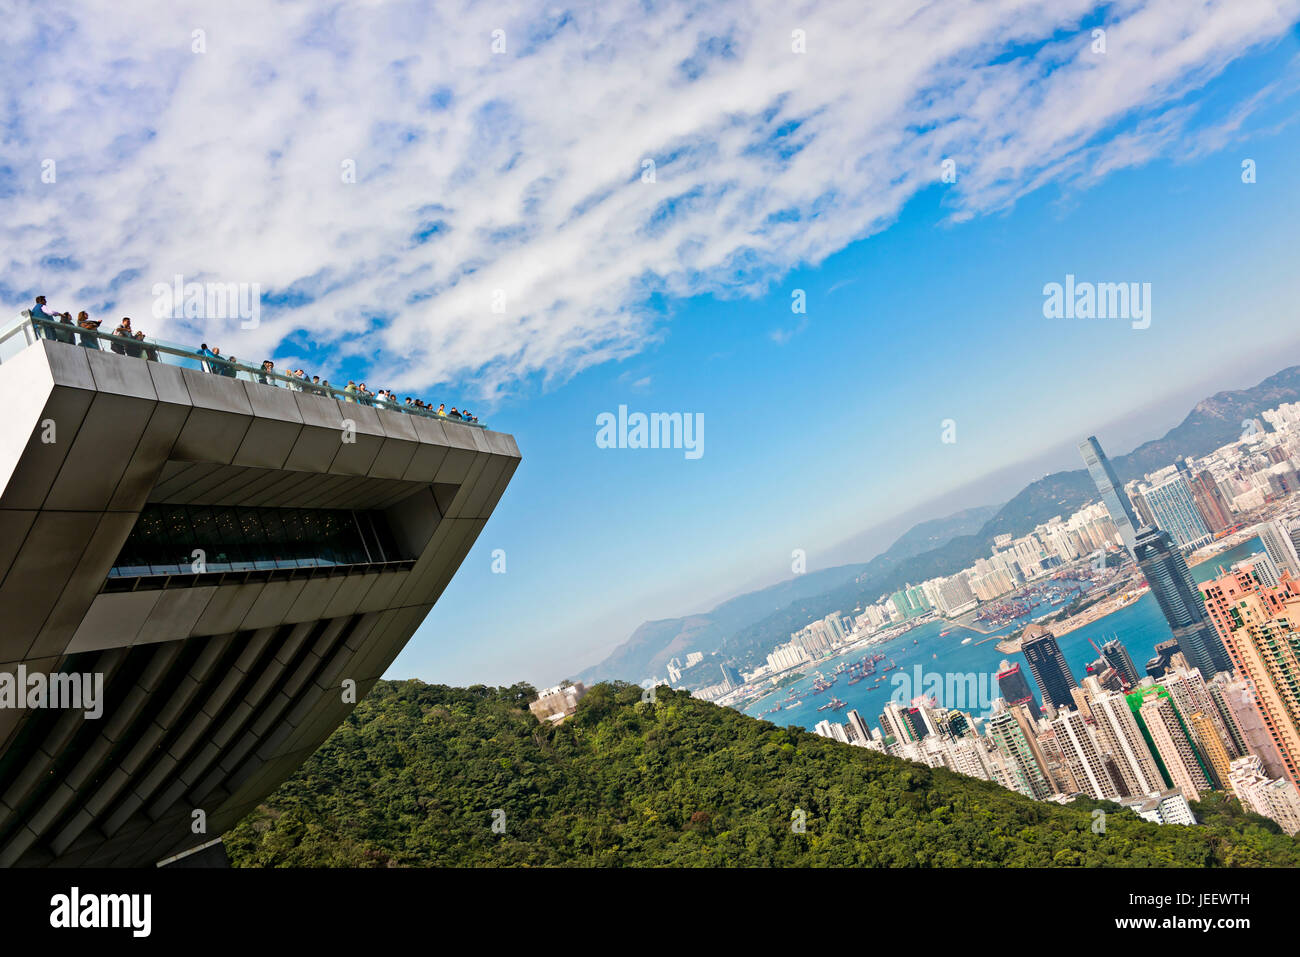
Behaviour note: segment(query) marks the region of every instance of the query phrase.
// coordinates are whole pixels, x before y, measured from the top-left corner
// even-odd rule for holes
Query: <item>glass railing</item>
[[[341,401],[486,429],[485,423],[397,402],[390,402],[371,394],[365,394],[272,371],[223,357],[202,354],[193,349],[156,339],[123,337],[78,326],[74,323],[35,318],[26,310],[17,320],[0,331],[0,364],[10,360],[20,352],[42,338],[102,351],[108,351],[126,358],[137,358],[276,387],[337,399]]]

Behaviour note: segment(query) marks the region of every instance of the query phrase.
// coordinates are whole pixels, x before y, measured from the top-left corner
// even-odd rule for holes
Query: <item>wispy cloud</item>
[[[0,156],[5,272],[0,296],[12,306],[36,288],[63,302],[148,317],[153,283],[186,278],[259,283],[270,294],[259,329],[224,332],[240,355],[303,350],[365,362],[369,381],[404,391],[458,379],[489,398],[531,377],[555,378],[639,351],[652,331],[649,297],[753,293],[796,264],[813,263],[890,223],[910,196],[938,181],[944,158],[956,163],[948,200],[954,220],[1003,207],[1048,182],[1079,182],[1168,153],[1188,129],[1203,122],[1192,93],[1244,52],[1284,35],[1300,13],[1300,0],[1119,0],[1104,6],[1107,52],[1091,52],[1092,3],[1084,0],[986,0],[790,3],[779,0],[702,5],[613,2],[539,14],[538,4],[315,3],[233,0],[201,11],[159,2],[146,12],[103,1],[28,6],[5,21],[6,113]],[[58,166],[55,183],[41,181],[47,158]]]

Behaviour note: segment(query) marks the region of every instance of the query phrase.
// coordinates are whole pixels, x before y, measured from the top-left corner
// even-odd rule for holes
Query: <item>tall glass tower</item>
[[[1138,529],[1133,510],[1124,495],[1113,468],[1096,438],[1091,436],[1078,447],[1108,510],[1141,568],[1179,646],[1190,663],[1201,670],[1206,681],[1219,671],[1232,672],[1231,661],[1206,612],[1203,598],[1192,577],[1182,553],[1168,532],[1148,525]]]
[[[1219,672],[1233,672],[1231,661],[1206,611],[1203,596],[1192,577],[1182,553],[1169,534],[1159,529],[1149,527],[1140,530],[1135,548],[1135,556],[1180,648],[1190,663],[1201,670],[1203,677],[1207,680]]]
[[[1095,436],[1091,436],[1079,444],[1079,449],[1088,470],[1126,547],[1132,552],[1140,523],[1114,470]]]

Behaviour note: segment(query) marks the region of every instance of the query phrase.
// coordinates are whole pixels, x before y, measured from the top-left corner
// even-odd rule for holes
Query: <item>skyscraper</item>
[[[1134,554],[1184,656],[1208,678],[1222,671],[1231,671],[1232,665],[1227,653],[1205,611],[1204,600],[1192,577],[1182,553],[1166,532],[1152,527],[1140,530],[1134,550]]]
[[[1111,692],[1101,692],[1091,697],[1091,707],[1099,736],[1103,743],[1119,764],[1131,795],[1143,795],[1164,789],[1164,782],[1159,773],[1156,763],[1124,696]]]
[[[1127,650],[1117,637],[1103,644],[1101,651],[1103,659],[1113,668],[1129,688],[1136,686],[1141,678]]]
[[[1132,540],[1128,536],[1134,524],[1134,514],[1118,484],[1114,471],[1095,437],[1091,437],[1079,447],[1091,475],[1126,543],[1141,567],[1181,650],[1193,666],[1200,668],[1206,679],[1221,671],[1231,671],[1231,663],[1204,611],[1204,604],[1181,551],[1168,533],[1156,527],[1144,527],[1135,531]],[[1168,497],[1171,503],[1176,496],[1172,491]],[[1129,522],[1129,532],[1120,526]],[[1177,512],[1182,507],[1169,506]]]
[[[1057,731],[1057,737],[1072,759],[1080,783],[1089,795],[1098,800],[1120,798],[1120,789],[1107,767],[1104,755],[1095,733],[1079,712],[1069,709],[1063,709],[1052,724]]]
[[[1031,625],[1026,628],[1021,649],[1038,686],[1045,705],[1049,703],[1055,708],[1069,707],[1073,705],[1071,690],[1076,686],[1076,682],[1065,660],[1055,639],[1047,629],[1038,625]]]
[[[1139,523],[1121,483],[1095,436],[1091,436],[1079,445],[1079,449],[1088,470],[1126,547],[1132,552]]]
[[[1292,781],[1300,783],[1300,595],[1292,590],[1300,587],[1289,582],[1282,588],[1266,588],[1246,570],[1229,573],[1203,586],[1210,616],[1228,648],[1240,676],[1248,681],[1253,693],[1253,703],[1283,763],[1286,774]]]
[[[999,690],[1008,705],[1023,704],[1029,709],[1035,720],[1040,717],[1041,712],[1027,680],[1021,671],[1019,665],[1004,660],[996,674]]]
[[[1153,523],[1156,527],[1170,532],[1181,549],[1188,550],[1209,541],[1211,536],[1200,515],[1185,477],[1177,471],[1174,475],[1151,487],[1143,487],[1141,493],[1153,516]]]
[[[990,717],[988,723],[988,736],[1004,759],[1010,774],[1012,788],[1027,796],[1040,800],[1046,798],[1050,792],[1047,779],[1032,751],[1028,740],[1011,712],[1001,711]]]
[[[1199,800],[1200,792],[1210,789],[1210,784],[1171,700],[1160,694],[1148,694],[1138,711],[1173,786],[1179,789],[1190,802]]]
[[[1279,573],[1285,572],[1292,578],[1300,580],[1300,557],[1288,531],[1280,521],[1272,521],[1259,526],[1259,536],[1267,554]]]

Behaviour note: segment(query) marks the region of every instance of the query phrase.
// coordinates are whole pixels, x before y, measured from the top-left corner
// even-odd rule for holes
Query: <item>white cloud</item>
[[[36,6],[5,24],[7,124],[0,159],[11,175],[2,223],[8,295],[40,288],[62,309],[114,302],[113,313],[149,316],[152,285],[176,275],[305,292],[312,302],[264,310],[259,330],[201,330],[241,356],[300,353],[312,346],[365,360],[368,382],[407,392],[451,379],[490,397],[533,375],[551,378],[636,352],[652,333],[646,294],[753,293],[794,265],[820,259],[889,224],[909,197],[936,181],[943,158],[958,163],[948,202],[955,220],[1002,207],[1049,181],[1086,183],[1107,171],[1168,154],[1201,118],[1186,97],[1245,51],[1283,35],[1300,13],[1300,0],[1119,1],[1107,8],[1107,53],[1092,54],[1086,0],[983,0],[797,3],[757,0],[700,7],[609,2],[566,13],[532,4],[231,2],[200,10],[177,4],[68,3]],[[165,337],[197,333],[153,320],[137,324]],[[57,183],[39,180],[44,158],[57,160]],[[790,52],[795,29],[806,31],[807,54]],[[506,54],[490,52],[494,29],[505,30]],[[342,183],[343,161],[355,160],[358,182]],[[203,29],[206,53],[190,52],[195,29]],[[641,182],[645,159],[655,161],[655,183]]]

